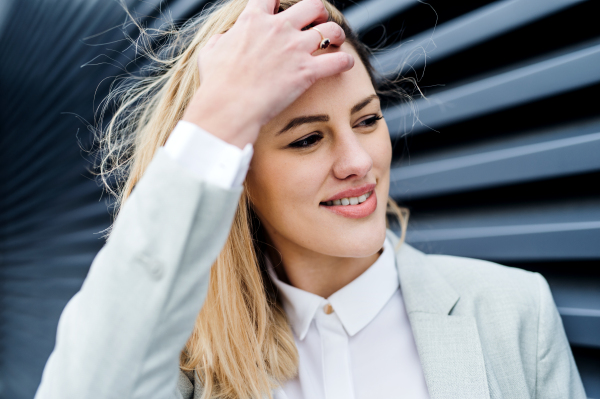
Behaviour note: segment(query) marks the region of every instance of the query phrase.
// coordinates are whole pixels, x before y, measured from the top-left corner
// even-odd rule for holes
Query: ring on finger
[[[322,40],[321,41],[319,47],[319,49],[327,49],[331,42],[329,38],[325,38],[320,30],[315,27],[311,27],[310,29],[313,29],[317,31],[320,35]]]

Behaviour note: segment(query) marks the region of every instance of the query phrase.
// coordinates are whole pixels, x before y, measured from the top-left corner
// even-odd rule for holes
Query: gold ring
[[[321,41],[319,47],[319,49],[326,49],[330,44],[330,40],[329,38],[325,38],[320,30],[315,27],[311,27],[310,29],[313,29],[317,31],[320,35],[322,40]]]

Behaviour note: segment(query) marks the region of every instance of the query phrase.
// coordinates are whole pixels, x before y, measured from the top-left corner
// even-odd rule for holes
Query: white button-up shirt
[[[429,397],[414,339],[401,294],[393,245],[386,239],[383,252],[372,266],[356,279],[333,294],[327,299],[291,286],[279,280],[273,270],[272,265],[267,261],[271,278],[281,294],[284,309],[291,324],[299,354],[299,374],[295,379],[288,381],[275,394],[275,399],[355,399],[396,398],[425,399]]]
[[[284,283],[277,278],[272,265],[267,261],[271,278],[281,294],[284,309],[292,328],[299,355],[299,374],[274,392],[274,399],[363,399],[386,398],[429,399],[420,361],[400,290],[393,245],[386,239],[383,251],[374,264],[353,281],[333,294],[327,299]],[[227,188],[241,185],[246,175],[253,151],[251,144],[242,150],[219,139],[190,122],[180,121],[172,133],[165,146],[166,152],[200,179]]]

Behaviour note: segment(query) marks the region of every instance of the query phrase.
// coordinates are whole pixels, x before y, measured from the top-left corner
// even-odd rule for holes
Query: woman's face
[[[380,104],[366,69],[351,46],[345,42],[341,49],[354,55],[355,64],[352,69],[338,75],[319,80],[291,105],[262,128],[254,147],[254,155],[247,178],[248,193],[264,228],[278,251],[310,252],[337,257],[364,257],[372,255],[381,248],[385,238],[386,221],[385,217],[392,150],[387,126],[381,112]],[[326,52],[339,51],[339,48],[329,48]]]

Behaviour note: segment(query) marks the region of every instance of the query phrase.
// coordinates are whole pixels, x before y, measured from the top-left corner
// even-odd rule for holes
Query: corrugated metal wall
[[[409,242],[425,251],[482,258],[542,272],[550,282],[590,398],[600,398],[600,160],[600,119],[597,96],[600,91],[600,38],[597,2],[555,0],[467,1],[430,0],[429,5],[412,0],[365,0],[337,2],[367,43],[385,48],[374,60],[383,74],[403,65],[405,75],[416,77],[428,100],[417,99],[420,121],[415,122],[408,110],[391,102],[384,113],[396,142],[392,194],[412,211]],[[102,245],[101,232],[109,223],[105,200],[88,172],[89,160],[79,146],[88,147],[90,138],[82,120],[93,121],[93,108],[106,94],[113,75],[142,66],[128,63],[134,56],[121,32],[125,14],[116,1],[6,0],[0,3],[0,247],[0,398],[21,399],[33,397],[44,364],[53,346],[57,320],[66,302],[79,288],[93,257]],[[173,0],[161,4],[176,19],[187,19],[202,8],[206,1]],[[160,22],[159,0],[129,1],[128,5],[151,26]],[[136,30],[123,28],[134,37]]]

